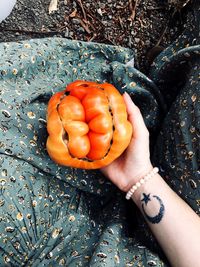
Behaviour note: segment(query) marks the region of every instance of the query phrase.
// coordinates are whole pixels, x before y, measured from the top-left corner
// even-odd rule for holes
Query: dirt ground
[[[58,10],[49,14],[49,8],[50,0],[18,0],[16,5],[10,17],[0,24],[0,41],[13,41],[54,36],[87,41],[100,42],[127,47],[135,50],[136,56],[136,67],[147,73],[148,68],[156,54],[158,53],[179,35],[184,23],[184,13],[187,6],[182,8],[183,5],[173,4],[178,2],[188,2],[188,0],[107,0],[96,1],[92,0],[58,0]]]

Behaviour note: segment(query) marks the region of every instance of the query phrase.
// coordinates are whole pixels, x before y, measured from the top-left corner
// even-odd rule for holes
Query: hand
[[[150,161],[149,142],[149,133],[146,127],[141,113],[138,107],[134,104],[129,95],[126,92],[123,96],[127,108],[128,118],[132,125],[133,129],[133,134],[132,139],[128,147],[123,154],[109,165],[100,170],[122,191],[127,192],[131,187],[133,185],[139,181],[139,179],[146,175],[150,171],[153,169],[152,165]]]

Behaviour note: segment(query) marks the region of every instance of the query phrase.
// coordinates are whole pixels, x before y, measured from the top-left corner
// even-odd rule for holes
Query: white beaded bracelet
[[[159,169],[156,167],[154,167],[151,172],[150,172],[142,178],[134,185],[131,188],[127,193],[126,195],[126,199],[129,200],[136,190],[142,185],[150,179],[157,173],[159,172]]]

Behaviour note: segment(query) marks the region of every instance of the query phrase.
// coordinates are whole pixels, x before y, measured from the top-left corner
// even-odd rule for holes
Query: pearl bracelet
[[[128,191],[126,195],[126,199],[129,200],[136,190],[146,182],[150,179],[157,173],[159,172],[159,169],[156,167],[154,167],[149,173],[139,180],[136,184],[132,186],[130,190]]]

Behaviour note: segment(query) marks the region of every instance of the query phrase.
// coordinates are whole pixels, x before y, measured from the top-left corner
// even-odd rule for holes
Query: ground
[[[130,48],[135,50],[136,56],[136,67],[144,72],[148,72],[148,68],[156,54],[160,52],[165,47],[180,33],[184,20],[184,9],[180,8],[177,11],[177,7],[168,3],[185,0],[103,0],[99,1],[89,0],[58,0],[58,10],[49,14],[49,8],[50,0],[18,0],[16,5],[10,17],[0,24],[0,41],[12,41],[55,36],[73,39],[96,42],[103,42],[108,44],[119,45]]]

